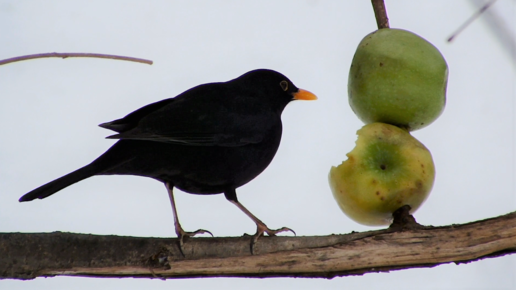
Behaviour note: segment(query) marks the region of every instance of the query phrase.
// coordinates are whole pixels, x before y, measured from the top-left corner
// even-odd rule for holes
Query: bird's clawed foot
[[[185,256],[184,249],[184,237],[192,237],[201,234],[206,234],[204,233],[210,234],[213,238],[213,234],[209,231],[201,229],[199,229],[193,232],[188,232],[184,231],[180,225],[176,225],[175,231],[179,239],[179,247],[182,255]]]
[[[257,231],[253,238],[251,242],[251,252],[254,256],[254,247],[256,244],[258,240],[258,238],[266,234],[269,236],[274,236],[279,233],[284,232],[291,232],[295,235],[296,235],[295,231],[287,227],[283,227],[279,229],[274,230],[270,229],[262,222],[258,222],[256,223],[257,227]]]

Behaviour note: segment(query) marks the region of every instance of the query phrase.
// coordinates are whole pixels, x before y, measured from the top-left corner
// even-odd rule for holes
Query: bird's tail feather
[[[90,177],[98,173],[97,166],[92,163],[81,168],[57,179],[39,187],[22,196],[19,200],[21,202],[30,201],[36,199],[36,198],[41,199],[45,198],[73,184],[82,180]]]

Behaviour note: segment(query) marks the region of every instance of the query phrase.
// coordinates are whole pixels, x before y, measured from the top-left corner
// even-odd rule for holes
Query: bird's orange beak
[[[294,99],[297,100],[317,100],[317,96],[310,92],[302,89],[299,89],[298,92],[292,93]]]

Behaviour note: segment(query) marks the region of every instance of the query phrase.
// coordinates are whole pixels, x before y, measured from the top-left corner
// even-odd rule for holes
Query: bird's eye
[[[288,90],[288,82],[284,80],[280,82],[280,85],[283,90],[286,91]]]

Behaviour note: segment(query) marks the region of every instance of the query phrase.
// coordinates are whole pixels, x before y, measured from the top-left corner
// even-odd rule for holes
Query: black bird
[[[271,162],[280,144],[282,129],[281,114],[286,105],[293,100],[316,100],[316,96],[309,92],[298,88],[285,76],[275,71],[263,69],[258,69],[247,73],[235,79],[225,82],[203,84],[188,90],[177,96],[144,106],[120,119],[98,125],[119,133],[106,138],[120,140],[92,163],[31,191],[20,198],[20,202],[43,199],[72,184],[95,175],[135,175],[153,178],[164,183],[169,194],[174,216],[175,230],[179,238],[181,252],[183,247],[183,237],[210,232],[203,230],[185,233],[179,222],[173,195],[173,187],[194,194],[216,194],[223,193],[228,200],[239,208],[257,224],[257,231],[251,243],[251,250],[259,237],[265,233],[272,236],[280,232],[293,231],[285,227],[275,230],[270,229],[239,202],[235,190],[258,176]]]

